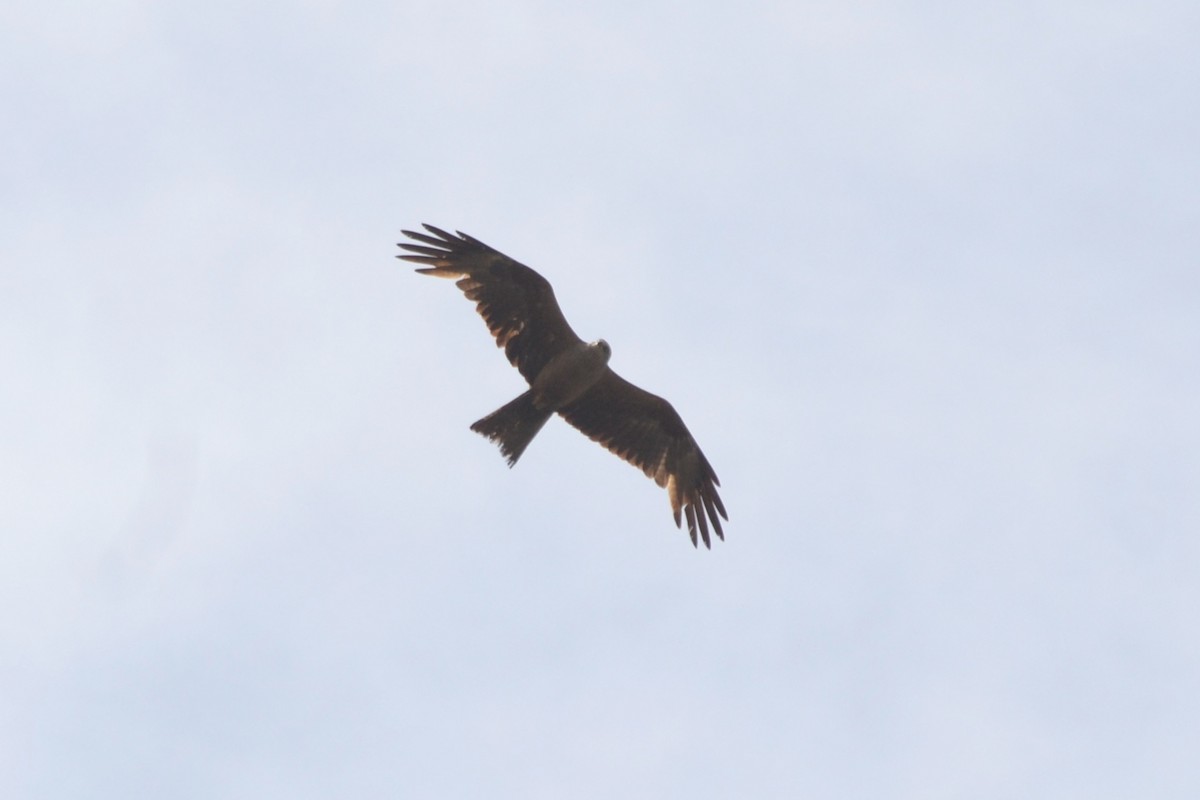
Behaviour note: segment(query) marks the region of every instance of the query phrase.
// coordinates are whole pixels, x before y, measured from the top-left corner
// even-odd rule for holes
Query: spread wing
[[[669,402],[628,382],[608,368],[598,382],[575,402],[559,410],[560,415],[570,424],[623,459],[640,468],[660,486],[667,489],[676,525],[681,526],[681,508],[686,517],[692,542],[697,545],[697,528],[706,547],[711,547],[709,521],[719,538],[724,539],[719,517],[727,520],[728,516],[717,492],[718,478],[680,417]]]
[[[401,254],[398,258],[430,266],[416,271],[433,276],[458,279],[456,284],[469,300],[473,301],[499,346],[503,347],[510,362],[530,383],[554,356],[581,341],[566,321],[559,307],[550,284],[537,272],[477,240],[460,232],[454,235],[425,223],[424,228],[433,235],[404,230],[404,235],[423,244],[399,243],[400,247],[417,255]]]

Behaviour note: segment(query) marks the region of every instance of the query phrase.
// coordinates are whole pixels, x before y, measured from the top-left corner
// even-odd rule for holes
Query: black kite
[[[498,444],[511,467],[552,414],[557,412],[571,425],[633,465],[667,489],[675,521],[679,527],[683,510],[692,542],[697,546],[697,534],[710,549],[709,522],[719,538],[724,539],[720,518],[729,519],[717,492],[718,478],[675,409],[667,401],[624,380],[607,366],[612,350],[603,339],[587,344],[574,333],[562,314],[550,285],[540,274],[460,231],[456,236],[429,225],[422,226],[432,235],[404,230],[403,234],[421,244],[402,243],[398,246],[417,255],[404,254],[397,257],[429,266],[416,270],[424,274],[453,279],[483,317],[496,341],[532,388],[470,427]]]

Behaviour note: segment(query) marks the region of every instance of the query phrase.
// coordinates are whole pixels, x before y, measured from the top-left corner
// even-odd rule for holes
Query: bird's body
[[[470,427],[496,443],[512,467],[547,420],[556,413],[593,440],[638,467],[667,490],[677,526],[685,515],[693,545],[698,535],[710,548],[709,525],[723,539],[720,518],[729,519],[716,490],[718,478],[672,405],[624,380],[608,367],[612,348],[603,340],[585,344],[567,324],[549,283],[538,273],[460,231],[457,236],[425,224],[431,235],[404,230],[405,235],[421,244],[403,243],[399,246],[417,255],[400,255],[404,260],[430,265],[417,271],[437,277],[454,278],[468,299],[473,300],[497,342],[530,385],[530,389]]]
[[[555,411],[574,402],[601,378],[611,355],[611,348],[603,339],[593,343],[573,345],[555,356],[546,364],[531,383],[534,400],[539,407]]]

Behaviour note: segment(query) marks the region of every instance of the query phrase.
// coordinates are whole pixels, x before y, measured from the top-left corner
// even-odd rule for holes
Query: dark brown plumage
[[[536,272],[460,231],[455,235],[426,224],[426,233],[402,231],[415,242],[398,245],[411,253],[397,257],[427,266],[416,271],[433,276],[457,279],[457,285],[472,302],[508,358],[530,384],[531,389],[470,427],[498,444],[512,466],[553,412],[596,442],[642,470],[667,491],[677,527],[683,514],[694,546],[701,540],[711,548],[709,526],[723,540],[720,518],[729,519],[717,491],[719,479],[674,408],[667,401],[624,380],[606,365],[611,351],[603,340],[588,344],[580,339],[565,320],[549,283]]]

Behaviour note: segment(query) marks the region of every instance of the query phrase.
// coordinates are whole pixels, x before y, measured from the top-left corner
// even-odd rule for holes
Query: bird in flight
[[[677,528],[685,516],[693,545],[698,547],[697,536],[711,549],[709,526],[723,540],[720,518],[729,519],[717,491],[718,477],[671,403],[624,380],[607,366],[612,350],[603,339],[587,344],[574,333],[559,307],[550,283],[535,271],[460,231],[455,235],[425,223],[426,233],[403,230],[404,235],[416,242],[397,245],[410,252],[396,257],[426,266],[416,272],[454,280],[485,321],[496,341],[531,387],[498,410],[471,425],[471,429],[497,443],[511,468],[554,412],[590,438],[638,468],[667,491]]]

